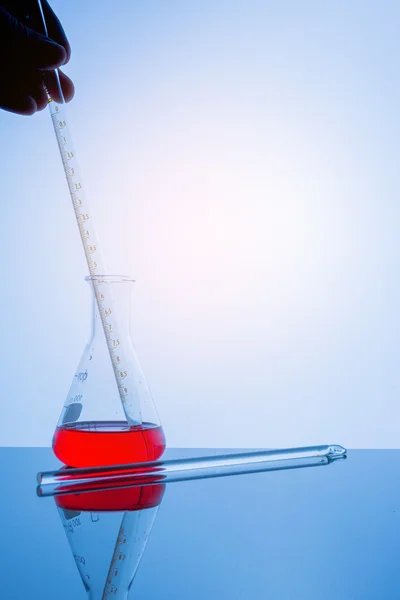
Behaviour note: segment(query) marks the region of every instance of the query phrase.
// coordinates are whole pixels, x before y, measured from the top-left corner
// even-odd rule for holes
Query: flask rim
[[[100,280],[104,281],[104,283],[134,283],[136,279],[134,279],[128,275],[101,274],[93,275],[95,276],[89,275],[84,277],[84,280],[88,282],[94,282]]]

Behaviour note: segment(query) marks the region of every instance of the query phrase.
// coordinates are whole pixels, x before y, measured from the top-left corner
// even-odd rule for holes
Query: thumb
[[[41,70],[52,70],[62,65],[67,57],[65,49],[60,45],[43,35],[27,27],[2,7],[0,7],[0,51],[3,55],[3,59],[8,56],[11,62],[21,61],[22,65]]]

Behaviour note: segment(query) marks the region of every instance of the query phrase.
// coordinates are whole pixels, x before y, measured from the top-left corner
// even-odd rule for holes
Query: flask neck
[[[106,317],[114,313],[118,321],[119,326],[125,331],[130,332],[131,320],[131,293],[133,284],[133,280],[121,277],[116,277],[106,276],[99,286],[97,280],[87,279],[92,291],[92,335],[96,335],[103,330],[102,317]],[[97,299],[100,295],[105,286],[107,286],[107,292],[106,297],[113,299],[109,306],[103,303],[100,307]]]

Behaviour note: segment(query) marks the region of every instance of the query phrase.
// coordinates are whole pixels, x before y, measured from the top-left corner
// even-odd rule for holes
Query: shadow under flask
[[[73,467],[103,466],[157,460],[165,450],[165,438],[153,400],[131,339],[130,298],[134,280],[124,276],[102,275],[85,277],[92,290],[92,325],[90,338],[86,346],[70,387],[53,439],[53,451],[64,464]],[[107,286],[107,297],[113,297],[112,308],[103,307],[102,311],[114,310],[118,316],[119,330],[124,332],[123,347],[123,362],[130,370],[130,391],[136,406],[136,413],[140,415],[140,422],[129,423],[123,407],[94,289],[95,285]],[[114,357],[118,364],[119,358],[117,351]],[[121,371],[120,376],[124,376],[125,371]]]

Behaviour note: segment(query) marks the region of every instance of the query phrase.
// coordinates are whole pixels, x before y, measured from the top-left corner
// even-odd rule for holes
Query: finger
[[[1,62],[5,62],[17,65],[23,65],[27,70],[30,67],[38,69],[53,69],[63,64],[66,59],[67,54],[63,46],[57,43],[25,26],[17,19],[0,6],[0,50]]]
[[[0,95],[3,108],[16,113],[30,115],[43,108],[47,103],[47,97],[43,85],[43,76],[39,71],[14,70],[6,72],[6,77],[7,85],[1,90]]]
[[[57,82],[56,77],[54,72],[47,72],[45,75],[45,80],[46,86],[51,97],[57,102],[63,103],[63,100],[59,91],[59,87]],[[74,85],[70,78],[63,73],[62,71],[58,70],[59,79],[61,86],[62,93],[64,98],[65,102],[69,102],[73,98],[75,91]]]
[[[29,94],[35,101],[37,106],[36,110],[39,111],[43,110],[48,104],[48,98],[42,83],[31,87],[29,90]]]
[[[35,100],[29,95],[21,91],[16,91],[11,94],[1,92],[0,97],[0,108],[7,111],[25,116],[29,116],[34,114],[37,110],[37,105]]]
[[[63,46],[66,52],[66,56],[65,60],[63,64],[66,64],[70,60],[71,52],[70,44],[69,43],[64,30],[59,20],[46,0],[42,0],[41,2],[48,32],[48,36],[53,40],[62,46]]]

